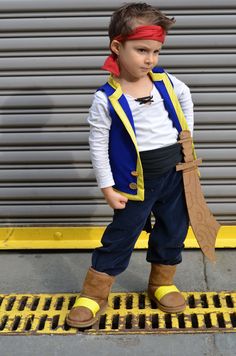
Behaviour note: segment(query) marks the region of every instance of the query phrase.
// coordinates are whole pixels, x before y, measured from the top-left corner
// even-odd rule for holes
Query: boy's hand
[[[124,196],[117,192],[111,187],[107,187],[101,189],[107,202],[111,208],[116,209],[124,209],[128,200],[128,198],[124,197]]]

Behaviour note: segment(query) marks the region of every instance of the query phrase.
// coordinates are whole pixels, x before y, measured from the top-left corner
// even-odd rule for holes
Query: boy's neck
[[[119,83],[124,94],[127,94],[135,98],[145,97],[150,95],[153,87],[153,83],[149,75],[145,77],[141,78],[134,81],[127,80],[126,78],[119,77],[114,79]]]

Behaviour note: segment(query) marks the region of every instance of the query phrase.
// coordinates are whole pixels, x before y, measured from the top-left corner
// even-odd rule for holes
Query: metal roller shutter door
[[[62,1],[0,0],[0,191],[0,227],[39,226],[102,226],[110,221],[112,213],[110,208],[106,205],[96,184],[88,149],[88,127],[86,119],[93,93],[97,87],[106,81],[107,75],[99,69],[108,53],[107,27],[111,12],[124,1]],[[167,38],[159,63],[190,86],[195,106],[195,139],[198,156],[205,160],[201,168],[201,181],[206,198],[213,213],[223,225],[236,225],[236,167],[235,163],[236,151],[236,119],[235,115],[236,101],[235,81],[236,57],[236,1],[214,1],[214,7],[211,1],[177,1],[166,0],[158,2],[160,8],[168,15],[176,17],[177,22]],[[149,1],[150,4],[156,5],[156,1]]]

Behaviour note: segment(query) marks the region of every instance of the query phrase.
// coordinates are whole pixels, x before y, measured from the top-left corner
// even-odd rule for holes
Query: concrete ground
[[[0,356],[67,356],[78,355],[85,356],[93,354],[107,356],[145,355],[170,356],[232,356],[236,354],[236,333],[222,333],[220,334],[182,334],[160,335],[156,334],[148,335],[99,335],[95,336],[82,334],[61,336],[0,336]],[[60,251],[0,251],[0,293],[72,293],[80,291],[85,274],[90,264],[91,251]],[[176,286],[185,291],[207,291],[236,290],[236,280],[235,276],[236,264],[236,250],[217,250],[217,263],[213,264],[205,260],[199,250],[186,250],[183,254],[183,262],[179,266],[175,280]],[[150,265],[145,261],[145,251],[134,251],[129,267],[124,273],[117,277],[113,291],[144,291],[146,288]]]

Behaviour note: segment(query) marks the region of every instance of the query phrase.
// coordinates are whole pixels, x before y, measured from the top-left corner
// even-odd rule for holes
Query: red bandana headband
[[[116,40],[120,42],[123,42],[127,40],[135,40],[139,39],[146,40],[155,40],[164,43],[165,37],[166,34],[164,29],[160,26],[152,25],[148,25],[150,26],[139,26],[134,29],[129,35],[125,36],[120,35],[115,37],[113,40]],[[119,76],[120,72],[119,67],[116,60],[117,59],[117,55],[113,53],[109,56],[108,56],[104,63],[103,67],[101,68],[110,72],[116,76]]]

